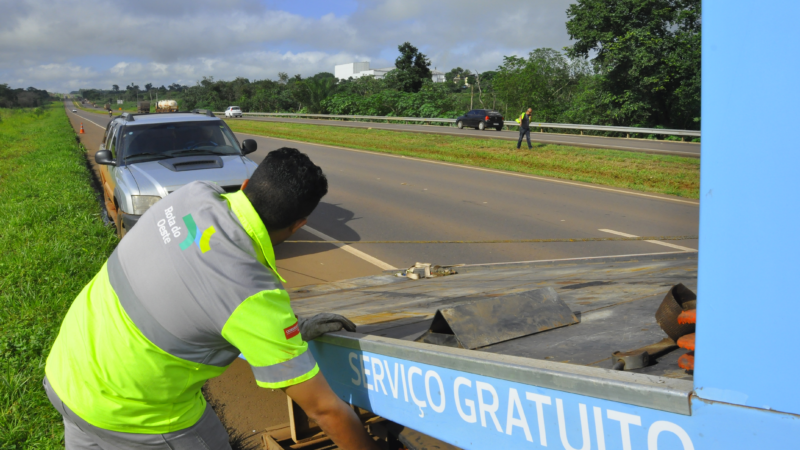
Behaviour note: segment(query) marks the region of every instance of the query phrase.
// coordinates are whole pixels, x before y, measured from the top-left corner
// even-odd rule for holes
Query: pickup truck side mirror
[[[257,149],[257,143],[255,140],[251,139],[247,139],[242,142],[242,151],[244,155],[246,155],[255,152]]]
[[[113,160],[111,152],[108,150],[99,150],[95,155],[95,163],[103,165],[110,165],[115,166],[116,162]]]

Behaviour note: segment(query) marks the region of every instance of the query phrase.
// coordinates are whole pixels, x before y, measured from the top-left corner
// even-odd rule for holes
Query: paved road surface
[[[700,144],[687,142],[659,141],[640,139],[633,139],[532,132],[531,139],[536,142],[568,145],[581,147],[615,149],[620,150],[693,157],[700,157]],[[380,129],[395,131],[407,131],[425,133],[498,139],[516,142],[518,138],[518,131],[498,131],[491,129],[481,131],[470,128],[460,130],[453,126],[415,125],[384,123],[373,123],[349,121],[294,118],[260,117],[253,117],[247,116],[243,119],[228,119],[232,120],[248,120],[278,122],[300,123],[307,124]],[[528,145],[523,141],[523,146]]]
[[[308,154],[328,175],[331,190],[309,220],[310,227],[336,239],[347,240],[458,240],[610,237],[615,235],[599,229],[640,236],[696,235],[698,231],[698,205],[695,201],[514,174],[476,169],[466,167],[254,136],[237,133],[238,139],[255,138],[260,149],[249,157],[259,163],[270,150],[283,146],[295,147]],[[669,247],[641,241],[629,242],[556,243],[538,244],[356,244],[352,247],[396,267],[405,267],[418,261],[442,264],[484,263],[678,251]],[[311,254],[325,250],[326,244],[285,244],[283,251],[298,254]],[[76,114],[103,126],[107,125],[108,117],[80,111]],[[673,244],[697,249],[697,241],[669,241]]]

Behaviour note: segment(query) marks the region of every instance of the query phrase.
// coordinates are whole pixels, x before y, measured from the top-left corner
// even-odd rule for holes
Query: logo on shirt
[[[287,340],[299,335],[300,331],[298,322],[294,322],[296,323],[289,327],[284,329],[285,335]]]
[[[203,254],[204,253],[210,250],[210,238],[216,231],[214,227],[212,226],[202,231],[202,233],[198,233],[198,228],[191,214],[188,214],[182,218],[187,229],[187,235],[184,241],[180,245],[181,250],[185,250],[190,247],[193,243],[197,245]]]

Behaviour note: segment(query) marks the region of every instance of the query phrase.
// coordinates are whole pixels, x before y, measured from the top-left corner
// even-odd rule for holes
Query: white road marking
[[[418,158],[368,151],[354,149],[336,146],[309,142],[238,132],[234,133],[268,139],[280,140],[308,145],[312,145],[374,155],[413,160],[428,163],[460,168],[464,169],[475,170],[537,180],[569,185],[591,189],[600,190],[630,195],[699,206],[699,202],[659,196],[604,187],[578,183],[574,182],[525,174],[477,167],[443,162]]]
[[[673,248],[684,251],[693,252],[699,252],[695,249],[657,240],[646,240],[642,242],[647,242]],[[625,237],[640,237],[638,236],[608,229],[599,229],[599,231],[617,235]]]
[[[354,248],[349,245],[340,243],[332,242],[332,244],[347,252],[372,264],[384,270],[396,270],[396,267],[391,265]],[[326,241],[337,241],[337,240],[321,232],[307,226],[302,227],[312,234]]]
[[[84,116],[78,113],[73,113],[75,114],[79,117],[101,128],[105,130],[106,127],[98,124]]]
[[[105,130],[105,127],[96,123],[93,121],[83,116],[78,116],[80,117],[87,121],[88,121],[93,124],[99,127],[104,130]]]

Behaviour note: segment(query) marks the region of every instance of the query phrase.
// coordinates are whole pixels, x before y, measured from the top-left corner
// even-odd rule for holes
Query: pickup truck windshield
[[[222,122],[181,122],[175,123],[144,125],[130,125],[125,127],[120,145],[124,160],[130,163],[156,159],[164,159],[173,157],[210,154],[221,155],[241,155],[238,143],[230,130]]]

